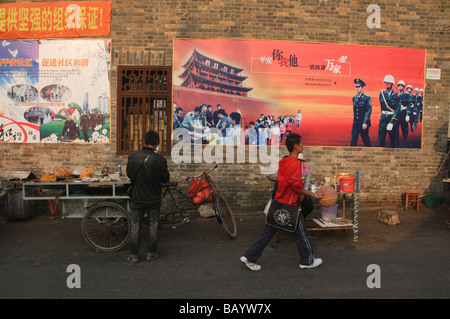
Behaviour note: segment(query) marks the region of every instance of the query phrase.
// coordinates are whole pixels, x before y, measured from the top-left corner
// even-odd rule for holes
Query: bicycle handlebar
[[[191,178],[196,178],[202,176],[204,174],[209,173],[215,170],[218,166],[218,164],[216,164],[211,170],[203,172],[202,174],[195,176],[190,176],[186,177],[186,181],[187,180]]]

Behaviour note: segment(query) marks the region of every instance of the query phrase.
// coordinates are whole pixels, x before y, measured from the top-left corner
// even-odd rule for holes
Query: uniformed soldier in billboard
[[[422,119],[423,103],[423,89],[421,88],[417,97],[417,105],[418,117],[419,117],[417,122],[416,123],[420,121],[420,123],[422,123]]]
[[[412,85],[408,85],[406,89],[408,94],[410,95],[410,115],[409,124],[411,132],[413,132],[416,115],[416,97],[413,93],[413,90]]]
[[[400,108],[400,94],[392,89],[395,82],[393,75],[386,75],[383,81],[385,85],[386,89],[381,91],[379,96],[381,109],[381,114],[379,122],[378,138],[379,140],[379,147],[384,147],[385,143],[386,135],[389,133],[390,144],[391,148],[397,148],[398,146],[397,142],[398,130],[398,112]]]
[[[400,109],[398,113],[399,130],[397,142],[400,146],[399,142],[400,130],[402,133],[403,139],[405,144],[407,144],[408,133],[409,131],[408,123],[410,118],[411,104],[411,95],[407,93],[404,89],[405,89],[405,82],[401,79],[397,84],[398,92],[400,95]]]
[[[358,78],[354,79],[355,90],[357,94],[352,98],[353,104],[353,112],[354,116],[352,128],[351,133],[351,139],[350,146],[357,146],[359,136],[361,136],[364,146],[369,147],[371,146],[371,143],[369,135],[369,129],[371,125],[370,117],[372,110],[372,101],[370,96],[364,94],[363,90],[366,85],[364,81]]]
[[[413,100],[412,113],[414,118],[412,119],[411,128],[411,132],[417,128],[417,124],[419,120],[419,102],[420,104],[419,97],[419,90],[417,87],[414,89]]]

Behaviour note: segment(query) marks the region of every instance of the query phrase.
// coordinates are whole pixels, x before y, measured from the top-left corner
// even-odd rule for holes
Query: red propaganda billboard
[[[14,3],[0,4],[0,39],[27,39],[40,38],[81,37],[110,36],[111,12],[112,1],[63,1],[61,2],[42,2]]]
[[[421,148],[426,50],[418,49],[258,40],[174,39],[173,96],[174,105],[173,128],[188,131],[193,141],[201,139],[203,144],[223,144],[276,145],[283,144],[290,132],[302,135],[305,146],[341,146],[366,147]]]

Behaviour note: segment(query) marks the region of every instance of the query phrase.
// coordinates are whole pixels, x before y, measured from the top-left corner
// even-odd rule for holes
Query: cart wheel
[[[130,236],[131,225],[129,216],[126,210],[119,204],[111,202],[103,202],[90,207],[82,221],[82,232],[85,239],[91,246],[100,251],[109,252],[116,251],[122,248],[127,242]]]
[[[235,219],[229,206],[225,200],[219,195],[215,194],[214,197],[214,207],[219,224],[222,224],[225,230],[230,236],[231,238],[235,238],[237,235],[237,227]]]

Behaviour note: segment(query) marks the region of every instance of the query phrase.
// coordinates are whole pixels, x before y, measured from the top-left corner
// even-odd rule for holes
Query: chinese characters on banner
[[[343,72],[348,75],[349,71],[348,64],[346,64],[347,56],[342,56],[338,59],[326,59],[319,64],[299,65],[299,59],[296,54],[289,54],[289,57],[283,56],[284,52],[278,49],[274,49],[271,55],[267,57],[260,57],[261,64],[266,65],[265,72],[269,71],[268,70],[267,65],[271,65],[274,64],[275,68],[291,67],[296,68],[301,68],[305,70],[305,75],[308,71],[310,75],[314,75],[313,71],[329,71],[330,72],[337,75]],[[317,74],[321,74],[318,72],[314,73]]]
[[[0,51],[0,142],[29,143],[77,142],[84,143],[110,143],[110,84],[109,80],[111,40],[98,40],[1,40]]]
[[[64,1],[62,2],[46,2],[16,3],[0,4],[0,39],[17,39],[70,37],[93,36],[110,36],[111,8],[111,1],[76,1],[72,2]]]
[[[201,140],[203,144],[224,144],[273,145],[282,144],[290,133],[300,133],[306,146],[360,146],[406,148],[421,148],[422,143],[423,95],[426,50],[416,49],[257,40],[228,40],[174,39],[173,87],[174,112],[173,127],[187,131],[176,136],[190,136],[193,142]],[[195,108],[204,105],[211,105],[211,114]],[[363,82],[362,91],[357,91],[355,81],[359,85]],[[391,83],[385,84],[387,74]],[[403,88],[398,81],[404,81]]]

